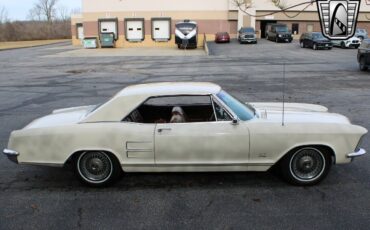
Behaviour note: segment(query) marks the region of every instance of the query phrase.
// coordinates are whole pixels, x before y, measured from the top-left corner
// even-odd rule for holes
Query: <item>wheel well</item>
[[[301,145],[303,146],[299,146],[295,147],[287,152],[278,162],[278,165],[282,160],[283,158],[292,152],[296,152],[298,150],[302,148],[307,148],[312,147],[310,148],[315,148],[319,149],[322,153],[327,154],[331,157],[332,163],[335,164],[336,162],[336,158],[334,150],[330,147],[325,145]]]
[[[106,153],[107,154],[111,157],[113,157],[120,165],[120,162],[116,155],[109,151],[103,150],[79,150],[81,151],[77,151],[72,154],[71,155],[65,162],[64,165],[69,165],[73,164],[73,163],[79,155],[85,152],[95,151],[102,152]]]

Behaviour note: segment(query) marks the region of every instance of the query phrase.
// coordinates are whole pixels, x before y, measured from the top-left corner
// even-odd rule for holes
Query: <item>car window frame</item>
[[[210,100],[213,112],[215,119],[215,121],[195,122],[190,122],[180,123],[183,124],[191,124],[204,123],[225,122],[231,122],[229,121],[218,121],[216,116],[214,104],[213,105],[214,101],[215,98],[218,103],[218,105],[222,107],[228,114],[232,119],[237,119],[239,120],[236,115],[232,112],[229,111],[231,111],[221,100],[217,99],[217,96],[213,94],[181,94],[177,95],[169,95],[153,96],[149,97],[133,109],[122,119],[121,118],[121,123],[134,124],[152,125],[156,125],[160,123],[146,123],[127,121],[123,121],[127,118],[136,110],[146,103],[148,101],[151,99],[155,98],[174,97],[183,97],[190,96],[188,97],[194,96],[192,97],[200,96],[198,97],[205,96],[206,96],[210,98]],[[173,123],[165,123],[168,124],[175,124]]]
[[[234,113],[234,115],[229,111],[230,109],[226,107],[226,106],[221,100],[217,98],[217,96],[212,94],[211,97],[213,109],[215,120],[215,122],[229,122],[231,121],[220,121],[218,120],[215,108],[215,103],[223,109],[224,109],[226,113],[230,116],[231,120],[235,119],[236,115]]]

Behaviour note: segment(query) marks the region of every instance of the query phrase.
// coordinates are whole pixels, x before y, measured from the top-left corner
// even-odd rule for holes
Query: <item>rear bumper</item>
[[[230,42],[230,39],[228,38],[218,38],[220,39],[216,39],[215,42]]]
[[[355,152],[347,154],[347,158],[353,158],[351,159],[362,156],[366,154],[366,150],[361,148],[362,149],[360,149]]]
[[[16,151],[8,149],[4,149],[3,152],[4,155],[7,156],[8,159],[13,162],[17,164],[18,164],[18,159],[19,153]]]

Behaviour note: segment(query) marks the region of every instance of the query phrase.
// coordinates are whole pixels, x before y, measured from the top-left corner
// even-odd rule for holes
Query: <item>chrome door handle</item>
[[[159,128],[158,131],[160,133],[164,131],[171,131],[171,128]]]

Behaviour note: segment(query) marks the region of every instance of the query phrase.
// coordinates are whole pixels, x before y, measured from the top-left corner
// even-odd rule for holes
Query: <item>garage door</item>
[[[143,21],[127,21],[126,28],[126,30],[127,40],[132,41],[142,41],[144,38],[144,26]]]
[[[77,27],[78,39],[83,40],[84,38],[84,30],[83,26],[79,26]]]
[[[153,25],[152,23],[153,29],[153,39],[157,41],[166,41],[170,40],[170,21],[168,20],[153,20]]]
[[[100,23],[100,27],[101,33],[114,33],[116,38],[117,38],[117,22],[115,21],[101,21]]]

